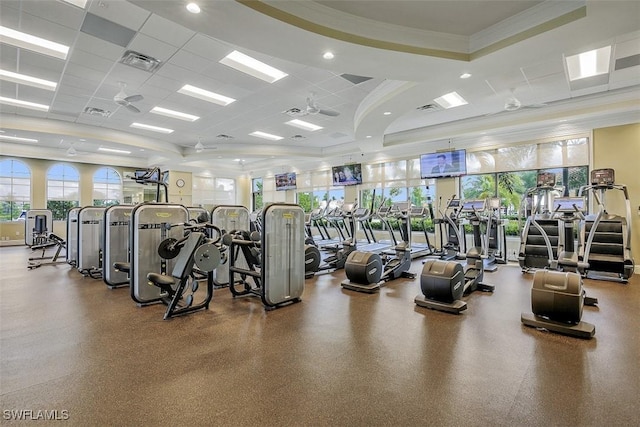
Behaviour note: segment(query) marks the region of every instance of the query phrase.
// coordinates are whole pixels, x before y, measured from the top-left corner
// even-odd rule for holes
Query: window
[[[216,205],[234,205],[236,202],[235,187],[235,180],[228,178],[219,178],[208,176],[198,176],[194,175],[192,178],[192,206],[200,206],[210,211]]]
[[[52,211],[53,220],[65,220],[68,210],[79,205],[79,172],[72,166],[65,164],[56,164],[51,167],[47,173],[47,209]]]
[[[21,218],[21,214],[30,208],[31,203],[30,199],[31,191],[31,174],[30,170],[26,164],[17,160],[8,159],[0,161],[0,220],[5,221],[17,220]]]
[[[93,195],[92,197],[94,206],[108,206],[121,204],[122,196],[122,181],[117,171],[108,167],[99,168],[94,174],[93,179]]]
[[[262,178],[253,178],[252,181],[252,205],[254,211],[263,208],[263,182]]]

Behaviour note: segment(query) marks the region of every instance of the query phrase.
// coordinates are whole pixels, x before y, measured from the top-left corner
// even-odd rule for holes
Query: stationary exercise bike
[[[474,240],[474,247],[470,248],[466,256],[467,260],[466,267],[456,261],[434,260],[428,260],[424,264],[420,279],[422,294],[415,297],[414,301],[418,306],[457,314],[467,309],[467,303],[461,300],[462,296],[477,290],[488,292],[494,292],[495,285],[483,283],[484,275],[484,260],[482,256],[480,225],[480,212],[485,210],[485,200],[472,200],[463,202],[461,213],[467,214],[473,228]]]

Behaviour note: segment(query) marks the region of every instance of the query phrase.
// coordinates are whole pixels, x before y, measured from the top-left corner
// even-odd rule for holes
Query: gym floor
[[[26,264],[31,251],[23,247],[4,247],[0,249],[1,286],[0,291],[0,404],[3,425],[11,425],[12,411],[32,411],[31,419],[49,411],[73,425],[210,425],[336,426],[340,425],[537,426],[638,426],[640,421],[640,275],[625,284],[585,280],[588,295],[599,298],[599,308],[585,307],[583,320],[596,325],[596,337],[590,341],[572,338],[521,326],[519,313],[530,310],[531,275],[523,275],[516,265],[501,266],[496,273],[486,273],[486,282],[496,284],[495,294],[474,293],[465,298],[469,308],[459,316],[416,307],[412,299],[419,293],[419,279],[390,281],[378,294],[352,293],[339,287],[345,273],[326,274],[307,281],[302,302],[266,313],[256,297],[233,299],[228,289],[216,290],[210,309],[163,322],[164,306],[136,307],[126,289],[109,290],[102,281],[85,278],[65,263],[27,271]],[[417,259],[410,270],[419,274],[423,264]]]

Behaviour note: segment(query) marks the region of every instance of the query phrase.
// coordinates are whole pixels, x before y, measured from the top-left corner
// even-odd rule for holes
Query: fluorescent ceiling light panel
[[[99,147],[98,150],[99,151],[115,153],[124,154],[131,154],[131,151],[114,149],[103,147]]]
[[[70,4],[77,6],[83,9],[86,7],[87,1],[88,0],[61,0],[63,1]]]
[[[19,107],[41,111],[45,111],[45,112],[49,110],[49,106],[42,104],[35,103],[21,100],[18,99],[2,97],[0,95],[0,104],[4,104]]]
[[[597,49],[566,57],[567,71],[569,75],[569,80],[571,81],[608,73],[611,54],[611,46],[607,46],[602,48]]]
[[[36,139],[28,138],[12,136],[8,135],[0,135],[0,140],[4,140],[14,142],[29,142],[36,143],[39,141]]]
[[[235,101],[235,99],[199,88],[188,84],[186,84],[177,92],[183,94],[190,96],[206,101],[214,103],[220,105],[225,106]]]
[[[164,128],[145,124],[136,122],[135,122],[130,125],[130,127],[146,130],[167,134],[173,133],[175,131],[172,129]]]
[[[289,75],[282,71],[268,65],[249,56],[237,51],[234,51],[218,62],[262,80],[272,83],[281,79]]]
[[[452,108],[468,104],[466,100],[456,92],[454,91],[437,98],[433,100],[443,108],[446,109]]]
[[[41,38],[14,30],[0,25],[0,42],[6,43],[20,48],[24,48],[30,50],[47,55],[56,57],[63,60],[67,58],[69,47],[64,45]]]
[[[285,124],[309,131],[314,131],[319,130],[324,128],[322,127],[302,120],[296,119],[295,119],[285,122]]]
[[[3,80],[35,87],[53,91],[55,91],[58,83],[46,80],[9,71],[0,69],[0,79]]]
[[[199,119],[200,117],[193,115],[159,107],[155,106],[150,112],[172,118],[174,118],[186,121],[193,122]]]
[[[284,139],[284,137],[278,136],[259,131],[255,131],[249,134],[249,135],[265,139],[276,141]]]

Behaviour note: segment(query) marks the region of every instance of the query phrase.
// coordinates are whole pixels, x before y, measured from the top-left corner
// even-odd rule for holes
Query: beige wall
[[[593,130],[593,167],[597,169],[602,168],[614,168],[616,182],[627,186],[631,203],[632,223],[632,239],[631,243],[633,256],[636,266],[640,265],[640,180],[638,170],[640,166],[640,123],[628,125],[597,129]],[[622,215],[625,213],[624,199],[618,195],[607,194],[607,210],[611,213]]]

